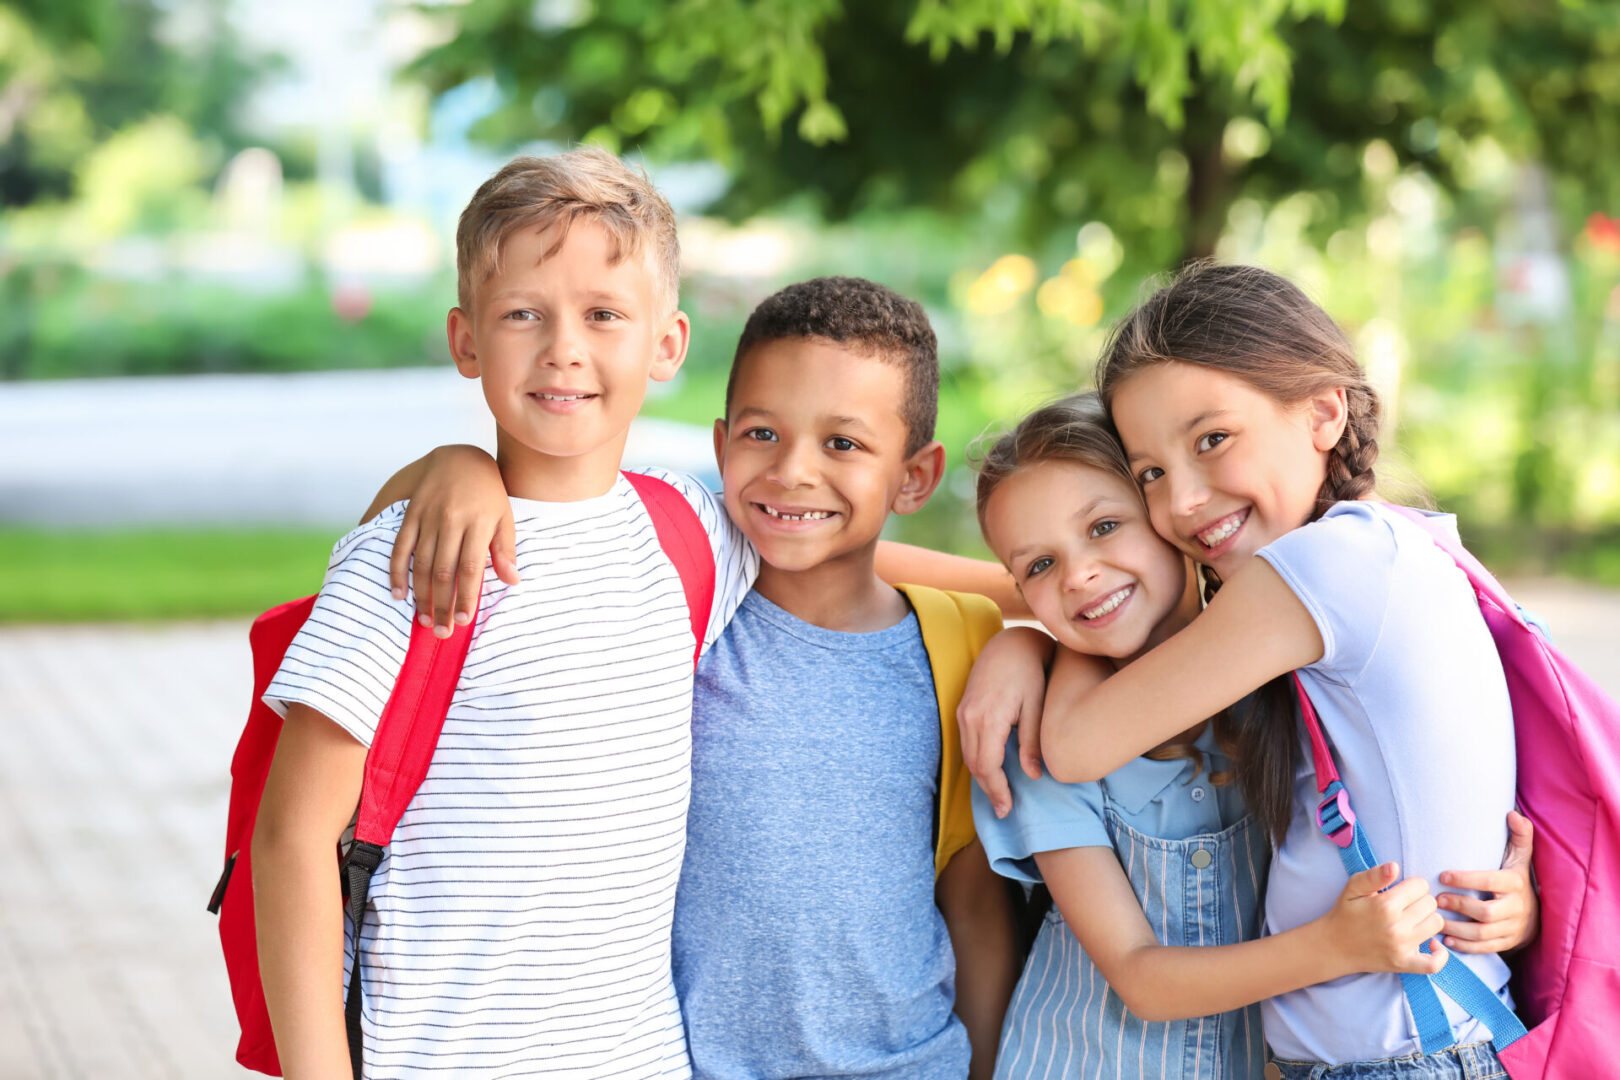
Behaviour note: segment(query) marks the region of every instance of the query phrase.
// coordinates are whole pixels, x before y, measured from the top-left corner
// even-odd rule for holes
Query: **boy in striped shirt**
[[[690,322],[676,307],[678,249],[672,210],[646,179],[601,150],[582,149],[547,159],[518,158],[478,189],[458,228],[459,304],[448,314],[449,347],[460,372],[479,381],[497,426],[498,468],[515,524],[514,555],[486,580],[471,647],[430,768],[371,884],[361,944],[363,1076],[685,1077],[690,1071],[670,967],[670,924],[685,837],[694,645],[683,587],[644,507],[618,469],[627,434],[650,382],[671,379],[686,356]],[[253,838],[261,980],[282,1064],[289,1080],[351,1076],[342,993],[353,956],[331,856],[355,813],[365,756],[411,636],[412,606],[390,586],[389,558],[405,514],[396,504],[338,542],[314,611],[265,695],[286,716]],[[751,586],[759,560],[714,497],[690,478],[665,474],[703,521],[717,569],[707,645],[720,633]]]

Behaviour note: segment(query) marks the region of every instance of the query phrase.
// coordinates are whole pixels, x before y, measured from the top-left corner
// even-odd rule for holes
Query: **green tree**
[[[1609,167],[1620,147],[1620,5],[1574,1],[1529,5],[1511,0],[1285,0],[1237,4],[1220,0],[636,0],[473,0],[448,12],[454,36],[419,59],[412,71],[441,93],[476,76],[495,79],[504,103],[476,132],[497,145],[540,139],[595,141],[665,159],[708,157],[730,166],[731,181],[715,209],[739,217],[804,198],[833,220],[861,210],[921,205],[986,217],[1028,244],[1094,217],[1110,222],[1142,261],[1163,264],[1210,251],[1234,200],[1311,190],[1325,192],[1324,232],[1365,202],[1361,154],[1376,139],[1465,198],[1477,185],[1482,150],[1541,159],[1563,177],[1611,201],[1620,193],[1620,172]]]
[[[236,111],[250,88],[274,60],[251,55],[240,45],[227,21],[224,0],[192,0],[179,6],[147,0],[0,0],[0,205],[22,205],[44,198],[71,196],[76,165],[97,143],[154,115],[168,115],[216,143],[227,153],[249,143]]]

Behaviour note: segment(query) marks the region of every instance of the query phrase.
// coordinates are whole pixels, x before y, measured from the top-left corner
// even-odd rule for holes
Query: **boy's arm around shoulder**
[[[876,549],[875,568],[879,578],[889,584],[916,583],[943,590],[987,596],[1009,618],[1031,618],[1032,614],[1009,573],[997,563],[939,552],[911,545],[881,540]]]
[[[344,949],[343,908],[334,852],[358,802],[367,748],[319,712],[301,704],[290,704],[262,795],[252,846],[256,930],[262,985],[278,1053],[287,1080],[346,1080],[351,1077],[341,986]]]
[[[936,901],[949,933],[956,962],[956,1012],[967,1031],[972,1050],[969,1080],[989,1080],[993,1073],[1003,1019],[1022,969],[1015,912],[1010,890],[1015,886],[992,871],[982,844],[976,838],[952,857],[936,882]]]

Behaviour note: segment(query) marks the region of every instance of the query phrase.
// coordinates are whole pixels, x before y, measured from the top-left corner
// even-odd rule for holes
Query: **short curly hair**
[[[734,391],[745,356],[759,345],[780,340],[823,339],[864,353],[903,369],[904,395],[899,411],[908,428],[907,457],[933,440],[938,408],[939,374],[936,337],[922,306],[875,282],[857,277],[831,276],[815,278],[788,286],[766,298],[751,312],[738,342],[726,389],[725,410],[729,419]]]

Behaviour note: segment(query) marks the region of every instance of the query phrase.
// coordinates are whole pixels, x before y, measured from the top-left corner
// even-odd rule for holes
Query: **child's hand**
[[[1339,955],[1343,973],[1364,972],[1404,972],[1435,974],[1443,967],[1447,953],[1437,941],[1429,954],[1420,953],[1420,946],[1440,932],[1444,923],[1426,881],[1416,877],[1395,883],[1400,872],[1396,863],[1385,863],[1351,876],[1337,901],[1321,922],[1327,945]]]
[[[449,446],[436,449],[424,459],[425,471],[411,496],[390,561],[390,581],[395,598],[405,598],[410,566],[420,568],[414,576],[418,620],[433,627],[438,637],[449,637],[453,617],[455,625],[466,625],[471,619],[487,562],[492,558],[497,575],[508,584],[518,584],[511,505],[497,465],[486,452],[471,446]]]
[[[1019,727],[1019,756],[1023,769],[1032,779],[1041,776],[1039,726],[1046,690],[1047,667],[1054,644],[1045,634],[1028,627],[1011,627],[1000,632],[985,645],[973,667],[957,712],[964,762],[988,797],[998,817],[1005,817],[1012,805],[1010,789],[1003,768],[1004,748],[1012,727]]]
[[[1509,842],[1500,870],[1440,873],[1440,883],[1455,888],[1493,894],[1493,898],[1486,900],[1451,892],[1439,894],[1439,906],[1466,916],[1467,920],[1447,920],[1444,942],[1447,947],[1466,953],[1507,952],[1523,946],[1535,938],[1539,928],[1539,902],[1530,876],[1534,829],[1528,818],[1514,810],[1507,815]]]

